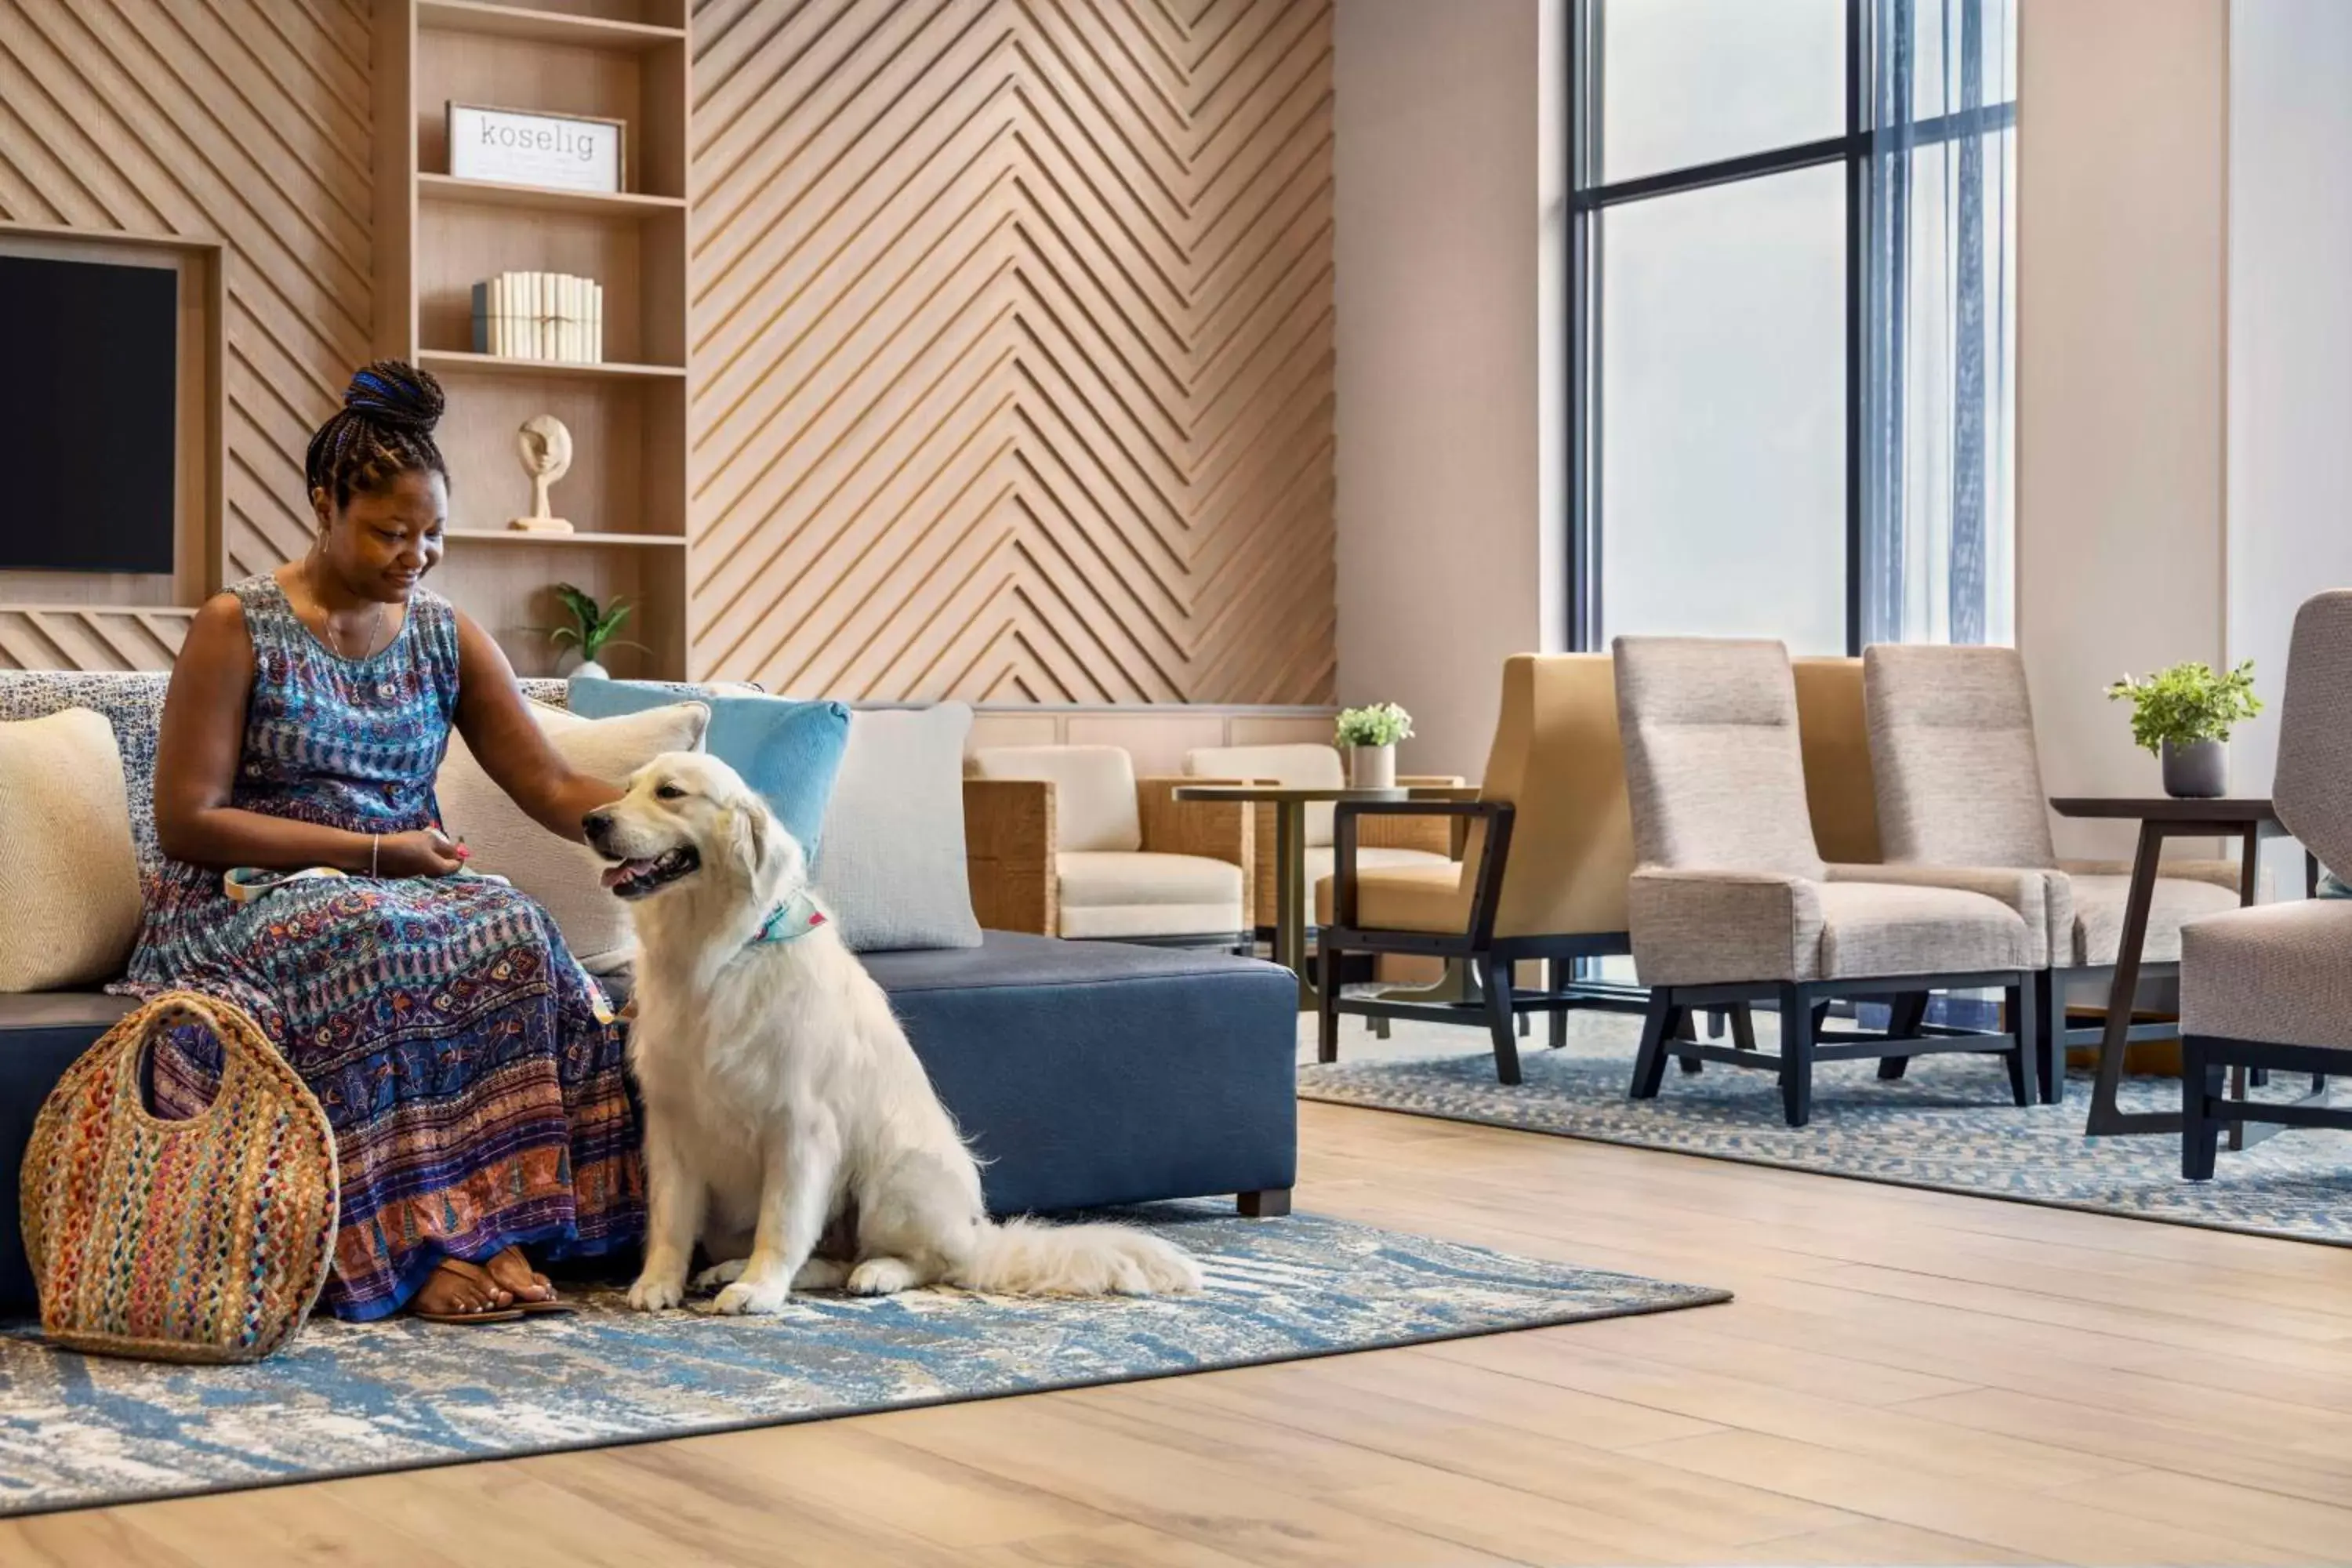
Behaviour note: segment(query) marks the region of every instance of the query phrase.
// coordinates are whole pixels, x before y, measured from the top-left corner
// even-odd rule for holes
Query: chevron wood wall
[[[309,526],[300,465],[310,431],[335,406],[351,367],[367,357],[372,308],[369,29],[363,0],[0,0],[0,219],[89,229],[218,238],[226,247],[226,493],[218,568],[226,581],[268,568],[306,549]],[[66,647],[166,662],[178,637],[162,632],[169,614],[149,626],[131,616],[132,639],[95,616]],[[36,622],[18,616],[6,647],[26,644]]]
[[[1334,679],[1331,0],[699,0],[694,9],[695,186],[692,662],[697,673],[856,698],[1065,701],[1320,702]]]

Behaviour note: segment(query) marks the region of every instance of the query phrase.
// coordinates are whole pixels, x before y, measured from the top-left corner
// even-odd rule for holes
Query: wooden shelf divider
[[[648,50],[685,40],[686,28],[605,19],[530,6],[484,3],[480,0],[417,0],[418,26],[430,30],[463,33],[549,44],[608,47],[635,51]]]

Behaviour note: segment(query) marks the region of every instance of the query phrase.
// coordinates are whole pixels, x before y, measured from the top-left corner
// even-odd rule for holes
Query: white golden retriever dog
[[[700,753],[659,756],[631,777],[625,798],[585,819],[590,844],[612,862],[604,881],[630,904],[640,947],[629,1054],[644,1101],[648,1221],[644,1268],[628,1298],[646,1311],[680,1305],[698,1238],[717,1263],[699,1282],[718,1285],[720,1313],[777,1312],[796,1287],[880,1295],[932,1283],[1013,1294],[1144,1294],[1199,1289],[1199,1269],[1184,1253],[1151,1235],[1113,1225],[992,1224],[984,1214],[978,1168],[877,984],[844,944],[809,889],[804,853],[760,798],[725,763]]]

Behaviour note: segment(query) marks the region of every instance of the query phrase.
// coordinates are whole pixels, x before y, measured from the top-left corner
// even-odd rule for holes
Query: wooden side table
[[[1310,906],[1305,878],[1306,808],[1311,804],[1348,801],[1402,801],[1417,796],[1422,791],[1409,788],[1366,789],[1246,784],[1178,785],[1172,796],[1179,801],[1271,803],[1275,807],[1276,823],[1276,907],[1274,922],[1274,961],[1292,969],[1298,978],[1302,1005],[1310,1009],[1318,1005],[1318,995],[1307,963],[1306,939]]]
[[[2086,1136],[2179,1133],[2183,1121],[2179,1112],[2123,1112],[2117,1102],[2151,906],[2163,843],[2167,838],[2234,837],[2241,842],[2240,906],[2256,900],[2259,844],[2284,834],[2270,799],[2253,797],[2188,798],[2119,796],[2053,798],[2051,807],[2063,816],[2084,819],[2136,820],[2140,824],[2116,961],[2114,967],[2096,1074],[2085,1130]],[[2228,1146],[2236,1150],[2273,1134],[2279,1128],[2232,1123]],[[2232,1091],[2243,1093],[2242,1070]]]

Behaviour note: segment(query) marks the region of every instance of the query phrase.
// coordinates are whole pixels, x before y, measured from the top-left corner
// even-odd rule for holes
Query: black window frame
[[[1612,206],[1843,162],[1845,168],[1845,482],[1844,531],[1846,652],[1862,653],[1864,508],[1867,244],[1866,180],[1887,132],[1869,123],[1872,59],[1869,0],[1846,0],[1843,46],[1844,133],[1603,184],[1589,183],[1601,167],[1602,53],[1599,46],[1605,0],[1566,0],[1567,181],[1567,417],[1570,647],[1580,652],[1602,648],[1599,437],[1603,412],[1596,389],[1602,346],[1598,324],[1601,279],[1594,239],[1598,217]],[[1912,149],[2011,128],[2017,121],[2013,97],[2002,103],[1915,121],[1902,144]]]

